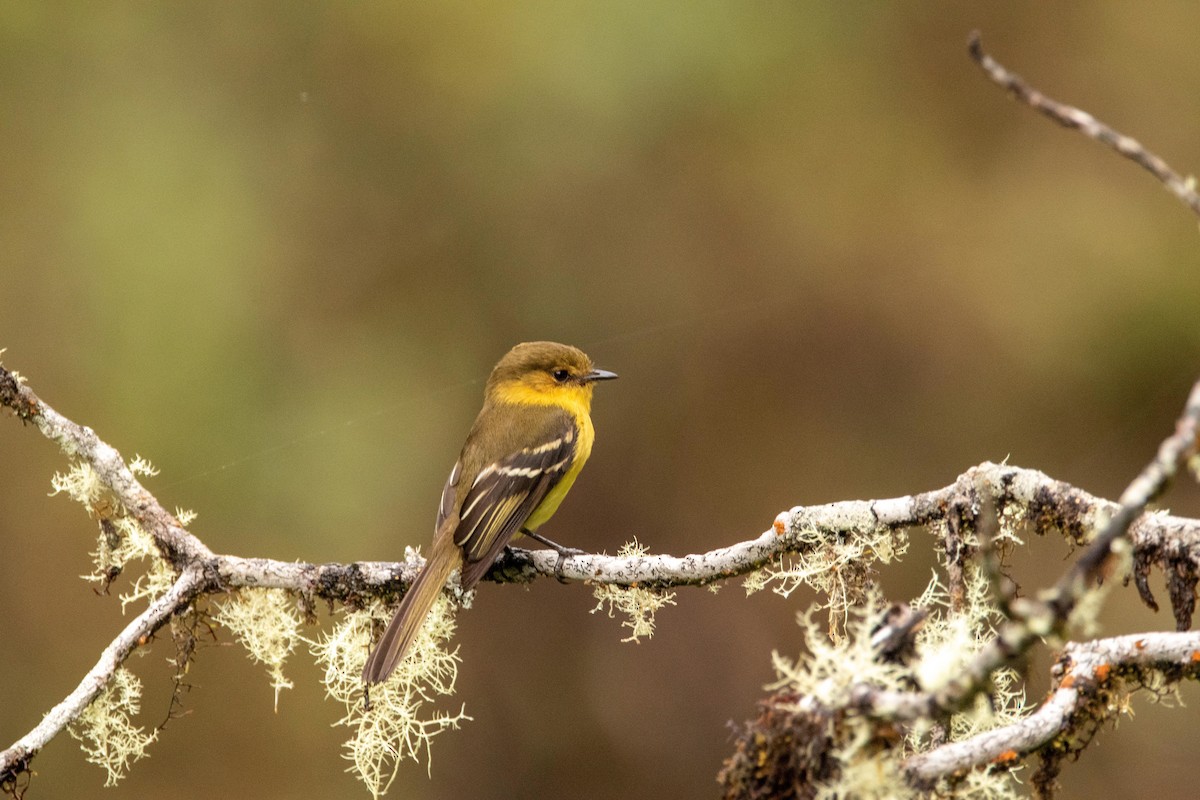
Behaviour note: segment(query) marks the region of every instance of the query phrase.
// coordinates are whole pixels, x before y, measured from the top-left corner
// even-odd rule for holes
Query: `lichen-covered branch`
[[[1085,747],[1100,724],[1125,705],[1119,677],[1157,690],[1200,673],[1200,641],[1195,634],[1158,634],[1081,643],[1068,647],[1057,667],[1058,690],[1036,711],[1028,705],[1014,667],[1037,642],[1062,640],[1073,624],[1091,625],[1111,578],[1132,575],[1147,599],[1145,573],[1153,562],[1166,570],[1178,626],[1190,626],[1200,563],[1184,542],[1195,542],[1196,524],[1184,520],[1171,544],[1162,543],[1154,524],[1167,516],[1145,514],[1147,503],[1161,495],[1186,462],[1196,454],[1200,417],[1200,384],[1196,382],[1174,429],[1116,503],[1098,500],[1032,472],[987,464],[968,472],[946,491],[859,506],[838,503],[856,531],[913,518],[941,531],[946,582],[936,579],[920,599],[886,608],[876,588],[852,614],[845,632],[822,637],[805,617],[806,659],[794,662],[776,655],[777,692],[762,702],[759,718],[748,722],[719,777],[728,797],[914,797],[933,792],[999,797],[1013,796],[1003,774],[1037,750],[1043,763],[1034,778],[1040,796],[1050,796],[1061,760]],[[1086,548],[1050,590],[1024,599],[996,589],[1005,583],[996,542],[1021,523],[1041,532],[1049,523]],[[828,507],[793,510],[787,524],[808,528],[819,526]]]
[[[1114,505],[1025,473],[985,464],[963,476],[953,497],[941,497],[944,582],[937,577],[913,608],[899,603],[883,614],[878,606],[860,609],[849,639],[826,641],[805,628],[810,659],[802,665],[776,659],[780,681],[745,730],[719,777],[728,797],[915,797],[927,794],[1014,797],[1003,776],[1037,751],[1042,764],[1031,780],[1038,798],[1052,795],[1061,761],[1080,753],[1106,718],[1126,707],[1127,687],[1169,692],[1179,680],[1199,677],[1200,638],[1190,631],[1200,573],[1196,524],[1180,519],[1169,534],[1156,525],[1168,517],[1145,513],[1196,452],[1200,417],[1200,383],[1195,384],[1174,431]],[[1092,628],[1101,601],[1119,577],[1132,578],[1143,601],[1157,609],[1147,578],[1151,565],[1164,570],[1178,633],[1154,633],[1068,644],[1055,669],[1056,691],[1035,710],[1029,710],[1013,669],[1036,643],[1059,643],[1075,625]],[[970,37],[968,53],[992,81],[1038,112],[1103,144],[1149,171],[1198,216],[1200,207],[1194,179],[1182,177],[1153,152],[1084,111],[1049,98],[987,55],[977,32]],[[1052,587],[1031,597],[1018,597],[1003,570],[1002,548],[1011,545],[1011,528],[1018,520],[1041,532],[1050,524],[1086,549]],[[874,503],[871,510],[880,524],[913,513],[911,499]],[[936,512],[916,515],[936,526]],[[899,679],[885,668],[903,666]]]
[[[9,408],[24,422],[33,423],[45,437],[56,443],[68,458],[88,464],[95,473],[97,479],[132,517],[151,535],[167,560],[179,571],[212,557],[212,553],[205,545],[192,535],[141,485],[117,450],[103,441],[89,428],[71,421],[38,398],[16,374],[0,367],[0,406]],[[97,501],[92,509],[102,520],[116,511],[108,506],[104,498]]]
[[[1057,738],[1066,738],[1084,722],[1097,725],[1120,710],[1126,694],[1139,689],[1165,686],[1184,677],[1195,678],[1200,669],[1200,632],[1151,632],[1067,644],[1054,668],[1055,686],[1050,695],[1035,712],[1013,724],[996,728],[970,738],[945,744],[908,759],[905,766],[909,775],[916,783],[931,784],[943,777],[992,763],[1005,757],[1016,758],[1037,750]]]
[[[874,716],[898,719],[935,718],[966,703],[999,668],[1021,653],[1041,633],[1062,628],[1076,597],[1096,575],[1114,540],[1129,527],[1139,590],[1152,603],[1144,576],[1153,564],[1183,574],[1195,573],[1200,559],[1200,521],[1142,512],[1148,500],[1160,493],[1193,444],[1200,403],[1200,388],[1194,391],[1175,434],[1166,441],[1155,460],[1116,504],[1032,470],[988,463],[970,469],[950,486],[904,497],[797,507],[780,514],[769,529],[751,540],[693,555],[576,555],[558,566],[556,553],[512,549],[500,559],[489,577],[498,582],[523,582],[551,576],[603,585],[660,589],[710,583],[751,573],[834,540],[874,542],[919,526],[960,535],[985,505],[1042,533],[1055,528],[1076,544],[1096,539],[1036,615],[1030,611],[1013,621],[977,658],[963,680],[931,693],[896,693],[863,685],[855,695],[855,706]],[[0,366],[0,402],[92,470],[107,496],[92,502],[92,510],[103,519],[129,514],[150,533],[163,555],[178,571],[174,584],[122,632],[84,682],[37,727],[2,754],[0,775],[10,778],[25,768],[43,744],[74,720],[97,697],[139,640],[202,594],[265,588],[289,591],[307,607],[317,600],[355,605],[401,593],[423,564],[418,555],[397,563],[308,564],[212,553],[142,486],[117,451],[89,430],[58,414],[12,374]],[[922,767],[922,779],[933,767]]]
[[[1174,433],[1163,441],[1155,456],[1123,492],[1120,503],[1105,509],[1105,516],[1093,520],[1089,528],[1100,531],[1083,553],[1049,592],[1036,599],[1021,599],[1011,604],[1015,616],[1005,622],[992,640],[956,678],[932,692],[878,693],[865,685],[856,697],[859,709],[880,717],[897,720],[932,719],[961,708],[980,692],[999,668],[1014,663],[1035,643],[1048,636],[1062,637],[1073,613],[1097,580],[1113,570],[1107,564],[1113,556],[1116,543],[1129,532],[1134,521],[1143,516],[1146,505],[1162,493],[1183,465],[1196,451],[1200,419],[1200,380],[1193,386]],[[1135,531],[1130,549],[1138,561],[1135,548],[1140,538]],[[1197,563],[1192,559],[1188,572],[1195,575]]]
[[[1001,792],[990,770],[963,773],[966,768],[981,766],[1009,768],[1052,739],[1057,745],[1044,751],[1036,783],[1047,797],[1064,754],[1081,751],[1098,725],[1120,704],[1086,682],[1094,675],[1103,684],[1111,668],[1092,658],[1093,651],[1114,660],[1123,646],[1126,673],[1146,662],[1131,659],[1148,644],[1145,636],[1070,647],[1061,663],[1079,667],[1063,676],[1056,694],[1040,710],[1022,717],[1011,688],[1011,667],[1037,642],[1064,637],[1075,613],[1090,600],[1093,615],[1100,596],[1097,581],[1131,571],[1146,602],[1152,602],[1145,577],[1151,560],[1166,570],[1178,626],[1190,626],[1198,573],[1197,556],[1182,543],[1195,538],[1195,525],[1184,523],[1175,542],[1165,546],[1147,523],[1146,506],[1161,494],[1196,450],[1200,419],[1200,381],[1193,388],[1173,431],[1115,505],[1078,497],[1077,516],[1045,495],[1046,485],[1020,486],[1029,475],[1004,474],[998,487],[985,467],[961,477],[956,497],[944,498],[946,542],[946,564],[951,583],[946,604],[950,613],[936,620],[937,631],[917,635],[901,649],[912,663],[911,677],[844,681],[847,676],[827,677],[856,653],[853,641],[823,659],[836,666],[820,671],[821,658],[805,669],[782,667],[784,693],[768,700],[761,721],[751,724],[721,776],[733,798],[751,795],[763,786],[748,777],[744,764],[779,756],[766,742],[771,731],[814,737],[804,743],[805,751],[820,758],[783,761],[783,772],[825,776],[818,779],[854,794],[873,791],[875,775],[902,775],[914,792],[952,789],[966,780],[967,791]],[[992,509],[1012,521],[1014,510],[1040,531],[1045,510],[1057,505],[1057,512],[1047,516],[1075,541],[1090,543],[1052,589],[1033,598],[992,598],[1007,616],[971,657],[963,661],[952,634],[955,623],[982,632],[989,628],[986,598],[963,599],[972,585],[994,587],[998,581],[995,553],[950,569],[952,560],[963,547],[965,530],[990,527]],[[1169,681],[1196,676],[1200,642],[1191,634],[1170,641],[1170,657],[1155,650],[1147,658],[1173,666]],[[1005,719],[981,722],[980,713],[962,713],[986,691]],[[893,662],[884,652],[863,651],[860,644],[854,673],[869,674],[869,664]],[[1154,674],[1144,670],[1136,676],[1146,685],[1166,686],[1167,665]],[[949,744],[941,743],[947,729],[984,729]],[[869,743],[875,770],[863,768],[863,743]],[[891,510],[876,502],[871,510],[882,523]],[[902,766],[894,761],[897,752],[915,752]],[[939,674],[929,668],[949,661],[954,669]],[[905,747],[895,748],[897,730],[905,731]],[[810,650],[817,655],[828,648],[810,641]],[[979,580],[970,580],[962,567],[968,563]],[[1078,714],[1078,703],[1089,702],[1089,714]],[[921,738],[931,724],[938,739]],[[907,682],[923,688],[914,691],[896,688]],[[860,629],[858,642],[876,640]],[[976,548],[987,545],[986,537],[976,535]],[[841,762],[840,769],[828,770],[829,761]],[[1134,558],[1120,566],[1122,552]]]
[[[200,568],[190,567],[183,571],[168,592],[159,597],[125,627],[102,652],[97,662],[73,691],[46,714],[41,722],[0,754],[0,787],[13,782],[17,775],[28,770],[31,760],[45,745],[77,719],[92,702],[103,692],[127,657],[170,619],[172,615],[187,607],[204,588],[206,581]]]
[[[1025,515],[1038,533],[1059,528],[1072,542],[1081,543],[1108,518],[1115,516],[1122,506],[1035,471],[1004,464],[984,463],[967,471],[952,484],[926,492],[894,498],[796,507],[777,516],[772,527],[750,540],[696,554],[623,556],[588,554],[567,557],[558,572],[556,553],[515,548],[500,559],[488,577],[497,582],[527,582],[544,576],[615,585],[665,588],[706,584],[754,572],[782,556],[813,546],[812,531],[827,537],[852,537],[879,530],[895,532],[946,521],[948,508],[960,505],[975,506],[984,492],[1002,512],[1011,507]],[[105,443],[89,428],[70,421],[41,400],[11,372],[0,366],[0,405],[12,409],[23,421],[32,422],[69,456],[86,461],[119,504],[134,513],[177,566],[201,565],[209,579],[208,591],[258,587],[290,590],[312,599],[342,602],[400,593],[424,564],[420,557],[401,562],[366,562],[315,564],[216,554],[189,532],[134,477],[116,449]],[[1167,515],[1136,515],[1131,528],[1138,551],[1183,553],[1200,539],[1200,521]],[[1200,396],[1194,392],[1188,407],[1200,415]]]
[[[1098,498],[1037,471],[988,463],[972,468],[947,487],[897,498],[796,507],[779,515],[769,529],[753,539],[691,556],[583,554],[566,559],[558,572],[556,553],[512,549],[499,560],[489,577],[498,582],[524,582],[551,575],[603,585],[657,589],[706,584],[752,573],[791,555],[801,555],[829,541],[879,541],[879,536],[900,535],[911,527],[958,530],[985,504],[1043,533],[1055,528],[1080,545],[1105,530],[1070,574],[1089,579],[1104,560],[1097,554],[1115,538],[1112,520],[1130,524],[1139,589],[1153,564],[1180,574],[1194,573],[1200,560],[1200,521],[1140,511],[1149,499],[1158,494],[1187,451],[1200,410],[1200,394],[1194,392],[1182,422],[1153,463],[1124,496],[1125,505]],[[355,605],[401,593],[422,566],[419,555],[397,563],[308,564],[213,553],[144,489],[117,451],[92,432],[57,413],[7,370],[0,366],[0,402],[91,469],[108,496],[94,502],[92,510],[104,519],[128,513],[143,525],[177,573],[175,583],[121,633],[83,683],[36,728],[4,752],[0,774],[10,778],[25,767],[41,746],[76,718],[100,692],[138,641],[200,595],[259,588],[289,591],[307,607],[317,600]],[[857,704],[874,715],[907,718],[938,715],[966,701],[996,669],[1022,650],[1036,633],[1025,618],[1018,641],[999,636],[990,655],[981,654],[970,679],[953,694],[891,694],[864,687]],[[1087,582],[1065,581],[1063,586],[1078,587]]]

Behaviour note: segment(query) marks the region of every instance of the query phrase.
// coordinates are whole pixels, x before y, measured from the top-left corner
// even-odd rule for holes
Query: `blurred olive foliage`
[[[446,2],[84,4],[13,2],[0,12],[0,348],[45,399],[131,456],[140,452],[163,470],[149,485],[165,503],[199,511],[195,532],[218,551],[306,560],[391,559],[429,538],[438,492],[475,411],[487,369],[513,342],[544,337],[578,344],[623,378],[597,392],[598,445],[584,478],[546,533],[573,546],[611,551],[634,536],[658,552],[687,553],[755,535],[790,505],[902,494],[941,486],[978,461],[1008,459],[1114,497],[1169,429],[1200,363],[1200,244],[1195,219],[1135,167],[1007,100],[965,57],[966,34],[977,26],[994,55],[1038,86],[1137,137],[1185,172],[1200,169],[1199,7],[1192,3],[1127,4],[534,2],[483,4]],[[587,589],[544,582],[527,590],[484,586],[461,622],[461,698],[476,721],[437,742],[431,772],[407,766],[392,794],[405,797],[707,797],[730,745],[726,722],[747,718],[770,675],[770,651],[799,652],[795,615],[810,599],[683,591],[649,643],[621,644],[619,622],[591,615]],[[196,659],[187,709],[115,791],[64,735],[37,759],[32,797],[365,797],[340,760],[340,732],[307,658],[295,657],[277,715],[265,673],[223,636]],[[97,598],[82,580],[95,530],[79,508],[46,492],[63,459],[40,436],[0,419],[0,705],[5,745],[27,730],[76,683],[123,621],[115,598]],[[1184,796],[1197,759],[1194,709],[1162,711],[1139,701],[1139,715],[1066,770],[1067,796]],[[156,725],[167,713],[169,639],[131,665],[147,681],[143,720]],[[919,592],[934,560],[919,530],[906,565],[882,579],[898,600]],[[1048,540],[1018,561],[1030,589],[1060,571],[1066,548]],[[1123,593],[1113,602],[1109,632],[1167,625]],[[1169,500],[1176,512],[1197,513],[1196,493],[1181,486]]]

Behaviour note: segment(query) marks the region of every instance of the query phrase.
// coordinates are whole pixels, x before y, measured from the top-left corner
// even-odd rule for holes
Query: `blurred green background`
[[[487,5],[442,3],[5,4],[0,21],[0,348],[45,400],[131,456],[139,452],[163,470],[147,484],[165,504],[199,511],[193,530],[217,551],[316,561],[394,558],[429,539],[439,490],[477,408],[486,371],[513,342],[545,338],[574,342],[623,378],[597,392],[598,444],[585,476],[545,533],[572,546],[611,552],[634,536],[658,552],[685,553],[755,536],[790,505],[898,495],[942,486],[976,462],[1006,458],[1114,498],[1170,429],[1200,362],[1200,241],[1195,218],[1139,169],[1005,98],[964,55],[968,31],[1034,84],[1134,135],[1185,172],[1200,169],[1200,7],[1193,3],[977,4],[533,2]],[[795,616],[812,598],[682,591],[650,642],[622,645],[619,622],[588,614],[590,591],[545,580],[528,590],[485,585],[461,621],[459,698],[476,721],[437,740],[431,769],[404,767],[392,797],[707,797],[731,744],[727,722],[752,717],[775,650],[795,655],[801,647]],[[341,760],[342,732],[307,657],[296,657],[276,715],[267,678],[227,636],[197,656],[187,708],[115,791],[63,735],[38,758],[31,798],[366,797]],[[0,420],[0,740],[12,742],[73,687],[124,621],[115,597],[98,598],[82,580],[96,529],[76,504],[47,496],[50,475],[66,463],[50,444],[11,418]],[[1065,797],[1192,796],[1199,753],[1194,709],[1160,709],[1138,698],[1137,713],[1064,770]],[[155,725],[167,714],[169,640],[131,666],[146,680],[143,721]],[[895,599],[913,597],[930,575],[929,537],[916,531],[906,565],[883,576]],[[1045,540],[1018,561],[1025,588],[1041,586],[1064,567],[1065,546]],[[1124,591],[1110,601],[1106,633],[1170,626]],[[1182,485],[1167,500],[1177,513],[1200,513],[1195,491]]]

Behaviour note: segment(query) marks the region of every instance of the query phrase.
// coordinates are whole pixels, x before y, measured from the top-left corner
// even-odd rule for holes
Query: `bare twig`
[[[1006,90],[1016,98],[1064,127],[1076,129],[1086,136],[1107,146],[1120,155],[1131,160],[1151,173],[1178,199],[1190,207],[1200,217],[1200,196],[1196,191],[1194,178],[1185,178],[1171,168],[1163,159],[1147,149],[1135,139],[1120,133],[1081,109],[1056,101],[1029,85],[1019,76],[1009,71],[983,50],[979,32],[972,32],[968,43],[969,53],[992,81]]]

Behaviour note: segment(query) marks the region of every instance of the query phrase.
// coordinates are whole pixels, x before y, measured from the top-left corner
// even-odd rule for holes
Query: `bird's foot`
[[[587,555],[586,551],[578,549],[563,546],[532,531],[523,529],[522,533],[555,551],[559,555],[555,567],[555,575],[559,582],[564,583],[568,582],[563,573],[563,566],[566,559],[573,556]]]

